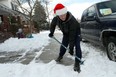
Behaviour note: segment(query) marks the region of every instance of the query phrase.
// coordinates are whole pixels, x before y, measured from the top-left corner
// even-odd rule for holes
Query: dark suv
[[[81,33],[82,39],[84,39],[88,41],[92,42],[99,45],[103,45],[107,50],[107,54],[109,59],[115,61],[116,61],[116,1],[114,0],[112,1],[106,1],[97,3],[93,5],[88,8],[83,12],[80,24],[81,26]]]

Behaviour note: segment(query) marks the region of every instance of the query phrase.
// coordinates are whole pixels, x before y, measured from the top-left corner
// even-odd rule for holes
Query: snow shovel
[[[58,42],[60,44],[67,50],[69,50],[69,48],[65,47],[62,43],[53,36],[52,38]],[[77,58],[80,62],[80,64],[84,64],[85,59],[83,62],[79,57],[75,56],[75,58]]]

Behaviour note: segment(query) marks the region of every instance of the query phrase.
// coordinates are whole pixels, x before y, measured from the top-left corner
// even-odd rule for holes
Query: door
[[[85,35],[88,40],[93,42],[98,43],[100,36],[100,32],[101,26],[99,22],[98,22],[96,18],[99,18],[97,16],[97,12],[95,6],[92,6],[89,8],[88,9],[86,17],[86,22],[84,26],[84,33],[87,35]]]

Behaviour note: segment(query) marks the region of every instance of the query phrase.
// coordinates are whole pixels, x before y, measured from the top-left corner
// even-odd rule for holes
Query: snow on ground
[[[0,45],[0,52],[5,51],[9,52],[12,51],[17,51],[31,49],[37,49],[44,46],[48,45],[49,41],[47,40],[49,40],[48,33],[50,32],[46,31],[44,32],[39,33],[41,34],[33,34],[33,37],[35,38],[24,38],[20,39],[16,38],[10,38]]]
[[[86,57],[82,58],[86,60],[84,64],[85,65],[81,65],[81,70],[82,70],[80,74],[77,74],[79,73],[73,71],[73,65],[67,66],[61,65],[63,64],[58,64],[53,60],[50,62],[45,64],[45,63],[38,62],[40,63],[35,63],[34,61],[27,65],[24,65],[20,63],[14,63],[0,64],[0,69],[1,67],[0,73],[0,77],[115,77],[116,75],[116,62],[111,62],[113,61],[108,60],[107,56],[102,53],[101,50],[96,48],[90,44],[84,43],[81,42],[82,52],[83,50],[83,56],[85,56]],[[11,38],[6,41],[5,42],[0,44],[0,51],[8,51],[6,52],[15,51],[19,52],[18,51],[23,49],[27,50],[28,49],[34,49],[38,48],[43,47],[49,44],[50,41],[49,40],[48,33],[50,32],[46,31],[44,32],[39,33],[41,34],[33,34],[34,38],[28,39],[23,39]],[[44,52],[42,50],[38,52],[40,53]],[[67,56],[70,57],[72,56]],[[74,59],[73,56],[72,58]]]

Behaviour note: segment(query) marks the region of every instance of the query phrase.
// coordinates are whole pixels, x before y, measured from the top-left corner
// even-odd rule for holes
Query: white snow
[[[53,59],[51,62],[47,63],[38,62],[37,64],[35,61],[35,59],[33,59],[31,63],[27,65],[26,65],[19,63],[7,63],[5,64],[1,63],[0,66],[0,77],[116,77],[116,62],[110,61],[107,57],[105,53],[103,53],[101,49],[96,48],[90,44],[84,43],[81,42],[81,45],[83,56],[86,56],[83,58],[85,61],[84,65],[81,65],[81,73],[77,74],[79,73],[73,71],[73,65],[66,66],[59,64],[57,64]],[[47,45],[49,45],[49,40],[48,33],[50,32],[46,31],[44,31],[39,34],[33,34],[34,38],[27,39],[25,38],[23,39],[11,38],[7,40],[3,43],[0,44],[0,51],[3,52],[10,52],[12,51],[17,52],[21,50],[26,50],[27,52],[30,48],[32,50],[37,49],[41,49],[37,54],[35,57],[35,58],[41,55],[43,51],[43,48]],[[75,58],[73,57],[72,57],[73,59]],[[70,57],[72,56],[67,56]]]
[[[7,40],[3,43],[0,45],[0,52],[4,51],[8,52],[13,51],[17,51],[31,49],[37,49],[46,45],[50,42],[48,41],[49,39],[48,35],[45,33],[50,33],[47,31],[43,32],[39,33],[41,34],[33,34],[34,38],[24,38],[20,39],[16,38],[11,38]]]

